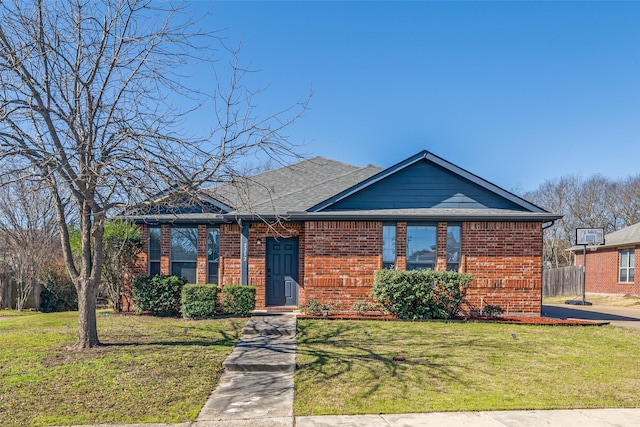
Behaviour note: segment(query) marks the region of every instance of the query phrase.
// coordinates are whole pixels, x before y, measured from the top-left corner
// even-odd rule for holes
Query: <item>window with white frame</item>
[[[435,270],[437,257],[437,230],[435,225],[412,225],[407,227],[407,241],[406,270],[417,270],[430,269]]]
[[[619,252],[619,283],[634,283],[634,251],[633,247],[628,249],[621,249]]]
[[[382,255],[383,268],[394,268],[396,263],[396,225],[383,225]]]
[[[171,229],[171,274],[174,275],[184,277],[188,283],[196,283],[197,253],[197,243],[198,233],[196,227],[177,227]]]

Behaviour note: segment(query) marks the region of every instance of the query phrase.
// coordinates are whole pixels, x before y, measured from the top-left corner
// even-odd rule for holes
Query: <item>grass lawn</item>
[[[194,420],[215,385],[222,368],[221,363],[232,350],[247,319],[221,319],[200,321],[128,315],[107,315],[100,313],[98,320],[99,337],[105,346],[79,352],[68,352],[65,347],[75,342],[77,327],[77,312],[45,314],[39,313],[0,320],[0,424],[4,427],[107,423],[182,422]]]
[[[353,321],[302,320],[298,322],[297,361],[299,368],[295,375],[295,398],[294,411],[296,415],[403,413],[439,411],[578,408],[623,407],[640,407],[640,332],[611,326],[567,327],[472,323]],[[406,361],[393,361],[394,356],[404,356]]]

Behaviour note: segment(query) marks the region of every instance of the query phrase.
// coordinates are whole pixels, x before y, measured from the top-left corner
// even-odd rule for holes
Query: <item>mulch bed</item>
[[[461,316],[448,320],[434,320],[437,321],[460,322],[483,322],[512,324],[535,325],[568,326],[597,326],[607,324],[610,322],[601,322],[573,319],[556,319],[540,317],[518,316],[501,316],[497,317],[475,316]],[[393,316],[385,314],[379,315],[360,315],[359,314],[331,314],[327,316],[302,314],[297,315],[297,319],[315,319],[338,320],[372,320],[395,321],[400,320]]]

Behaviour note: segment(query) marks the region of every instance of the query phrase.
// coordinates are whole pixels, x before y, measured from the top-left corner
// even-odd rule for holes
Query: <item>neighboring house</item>
[[[149,245],[139,258],[138,274],[179,274],[196,283],[236,284],[251,285],[257,287],[256,308],[294,308],[312,299],[338,302],[348,309],[356,301],[370,299],[375,271],[382,268],[454,270],[473,274],[475,278],[468,292],[469,311],[479,311],[485,304],[499,305],[510,313],[538,315],[541,308],[542,271],[542,225],[561,218],[428,152],[423,151],[387,169],[371,166],[357,167],[319,157],[263,173],[246,180],[208,190],[200,205],[133,216]]]
[[[588,246],[586,252],[585,292],[609,294],[627,294],[640,296],[640,279],[635,274],[635,251],[640,248],[640,223],[636,224],[606,235],[604,239],[604,245],[596,246]],[[583,251],[583,246],[574,246],[569,249],[575,253],[575,264],[582,266],[584,258]]]

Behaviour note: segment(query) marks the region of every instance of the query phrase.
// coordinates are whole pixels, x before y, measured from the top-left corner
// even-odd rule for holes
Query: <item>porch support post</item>
[[[248,284],[249,259],[248,255],[249,241],[249,223],[241,220],[241,232],[240,243],[241,265],[241,286],[247,286]]]

